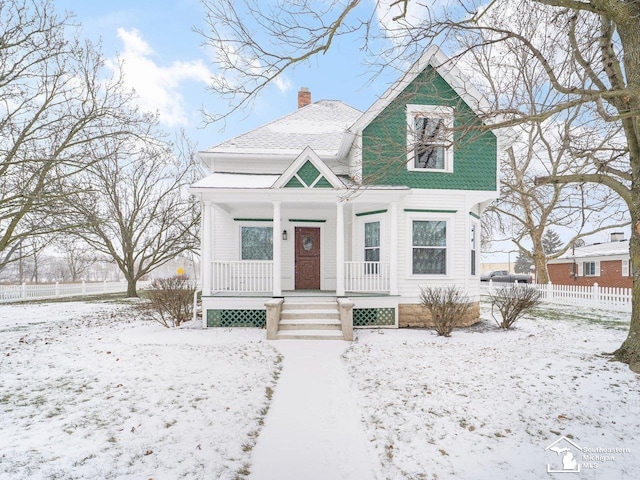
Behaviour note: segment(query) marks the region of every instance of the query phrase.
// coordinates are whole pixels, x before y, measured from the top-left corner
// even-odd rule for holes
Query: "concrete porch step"
[[[336,301],[330,302],[289,302],[285,301],[282,306],[282,311],[295,310],[337,310],[338,309]]]
[[[343,340],[342,327],[338,305],[336,298],[308,299],[297,298],[293,299],[285,298],[280,314],[280,318],[276,339],[324,340]]]
[[[316,319],[339,319],[339,311],[336,309],[325,309],[323,310],[319,309],[315,309],[297,310],[289,309],[281,311],[281,319],[297,319],[301,318]]]
[[[327,319],[305,318],[296,318],[294,319],[282,319],[279,323],[279,330],[341,330],[341,323],[339,319]]]
[[[279,330],[277,334],[277,339],[314,340],[344,340],[344,338],[341,330]]]

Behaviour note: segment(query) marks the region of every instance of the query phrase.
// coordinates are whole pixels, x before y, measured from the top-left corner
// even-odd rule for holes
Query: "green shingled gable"
[[[314,188],[333,188],[333,185],[324,177],[323,177],[318,180],[318,181],[314,186]]]
[[[471,109],[432,67],[428,67],[364,129],[362,138],[363,152],[363,180],[365,184],[378,185],[404,185],[412,188],[435,189],[480,190],[495,191],[497,171],[497,139],[491,131],[481,132],[464,128],[469,125],[482,125]],[[407,130],[406,109],[407,104],[452,106],[455,110],[454,129],[454,148],[453,173],[408,171],[406,167],[407,160],[406,147]]]
[[[300,167],[297,173],[298,177],[309,187],[316,179],[320,173],[316,167],[310,162],[312,161],[307,160],[304,165]]]
[[[294,175],[288,182],[285,186],[284,188],[304,188],[304,186]]]

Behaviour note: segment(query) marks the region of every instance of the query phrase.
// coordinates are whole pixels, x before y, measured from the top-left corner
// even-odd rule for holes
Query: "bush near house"
[[[471,306],[468,296],[462,292],[459,288],[451,286],[449,287],[431,287],[421,288],[420,298],[423,305],[430,311],[434,328],[439,336],[449,337],[452,331],[460,322],[462,318]]]
[[[187,275],[176,275],[171,277],[165,278],[154,279],[147,294],[149,301],[142,306],[146,315],[167,328],[180,326],[183,323],[191,320],[193,313],[193,297],[196,290],[195,283],[189,279]]]
[[[494,292],[489,294],[491,305],[492,316],[500,328],[507,329],[511,328],[520,317],[527,311],[540,303],[541,293],[536,288],[525,285],[511,285],[513,286],[501,288]],[[494,314],[494,308],[497,308],[501,316],[501,320],[497,319]]]

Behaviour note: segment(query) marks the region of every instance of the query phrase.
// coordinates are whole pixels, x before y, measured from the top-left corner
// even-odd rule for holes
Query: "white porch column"
[[[390,207],[390,220],[391,228],[388,230],[391,232],[390,241],[390,258],[389,256],[390,264],[390,288],[389,295],[398,295],[398,234],[399,230],[398,225],[398,206],[397,202],[391,202]]]
[[[339,297],[345,295],[344,260],[345,256],[344,225],[344,204],[340,200],[337,204],[336,227],[336,295]]]
[[[212,247],[213,243],[211,223],[211,201],[204,201],[202,216],[201,251],[201,268],[202,290],[203,295],[210,295],[212,291]]]
[[[274,201],[273,204],[273,275],[272,284],[274,297],[278,297],[282,296],[281,280],[282,250],[282,240],[281,217],[281,201]]]

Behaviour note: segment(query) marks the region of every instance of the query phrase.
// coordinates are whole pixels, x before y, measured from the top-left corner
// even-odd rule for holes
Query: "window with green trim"
[[[242,260],[273,260],[273,227],[241,226],[241,256]]]
[[[445,275],[447,271],[446,259],[447,255],[447,221],[432,221],[414,220],[412,223],[412,273],[417,275],[430,274]]]

